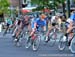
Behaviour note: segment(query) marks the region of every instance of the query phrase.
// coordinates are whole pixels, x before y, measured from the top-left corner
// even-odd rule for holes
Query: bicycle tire
[[[35,51],[38,50],[40,44],[40,40],[41,36],[36,36],[38,37],[34,39],[33,46],[32,45],[33,51],[35,47]]]
[[[7,30],[5,30],[3,34],[4,37],[7,33]]]
[[[50,42],[49,46],[52,47],[55,45],[57,37],[57,34],[56,33],[52,33],[54,34],[50,35],[49,39],[50,38],[49,44]]]
[[[71,42],[70,49],[71,52],[74,53],[75,53],[75,36],[74,36]]]
[[[17,39],[17,41],[14,41],[14,45],[18,47],[20,46],[20,42],[18,41],[21,39]]]
[[[27,48],[28,49],[31,45],[31,38],[29,41],[29,38],[26,38],[25,48]]]
[[[59,40],[58,45],[58,49],[60,50],[64,50],[66,46],[66,41],[63,41],[63,35],[62,35]]]

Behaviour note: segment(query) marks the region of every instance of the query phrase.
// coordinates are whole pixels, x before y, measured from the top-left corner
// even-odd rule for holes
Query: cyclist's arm
[[[73,28],[73,24],[71,19],[68,26],[67,33],[69,33]]]
[[[36,30],[37,24],[35,21],[34,26],[34,30]]]
[[[36,30],[38,25],[37,24],[38,20],[37,18],[34,22],[34,30]]]
[[[46,31],[46,23],[47,25],[46,20],[44,23],[43,30]]]
[[[46,31],[46,26],[45,27],[44,25],[43,30]]]

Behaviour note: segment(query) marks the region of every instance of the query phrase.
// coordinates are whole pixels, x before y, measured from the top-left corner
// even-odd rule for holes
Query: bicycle
[[[4,36],[8,33],[10,34],[12,30],[13,29],[9,26],[5,25],[6,27],[3,33],[3,37]]]
[[[30,39],[30,41],[28,37],[27,39],[26,46],[26,48],[29,48],[31,45],[33,50],[34,51],[38,50],[41,40],[41,39],[43,32],[42,31],[39,31],[35,32],[35,33]],[[42,34],[41,35],[41,33],[42,33]],[[29,41],[28,42],[28,40],[29,40]]]
[[[10,31],[9,27],[7,26],[4,31],[3,34],[4,37],[8,32],[9,31]]]
[[[45,41],[45,43],[50,43],[49,46],[53,47],[55,44],[57,39],[57,35],[58,31],[56,27],[53,27],[53,28],[50,33],[48,37],[48,41]]]
[[[23,38],[27,38],[29,34],[29,32],[30,31],[26,30],[23,29],[19,35],[17,39],[17,41],[15,41],[15,45],[17,46],[21,46],[21,43]]]
[[[58,49],[60,50],[64,50],[67,46],[73,54],[74,52],[75,54],[75,30],[73,33],[73,37],[71,38],[71,42],[70,47],[68,47],[69,35],[68,36],[68,37],[64,39],[63,37],[64,35],[61,36],[59,40]]]

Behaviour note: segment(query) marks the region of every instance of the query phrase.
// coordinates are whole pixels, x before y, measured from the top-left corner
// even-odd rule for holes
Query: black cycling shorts
[[[52,23],[52,26],[55,26],[56,24],[57,23]]]
[[[22,30],[25,26],[26,28],[29,24],[30,23],[24,24],[26,23],[22,23]]]
[[[8,28],[10,24],[7,23]]]

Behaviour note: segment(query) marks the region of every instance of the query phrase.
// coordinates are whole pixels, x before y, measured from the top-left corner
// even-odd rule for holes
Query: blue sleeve
[[[44,26],[46,26],[46,21],[44,21]]]
[[[45,19],[47,22],[48,18],[48,17],[46,17]]]
[[[39,19],[38,17],[35,21],[34,19],[34,23],[37,23]]]
[[[70,17],[71,20],[74,20],[75,18],[75,14],[72,14]]]

